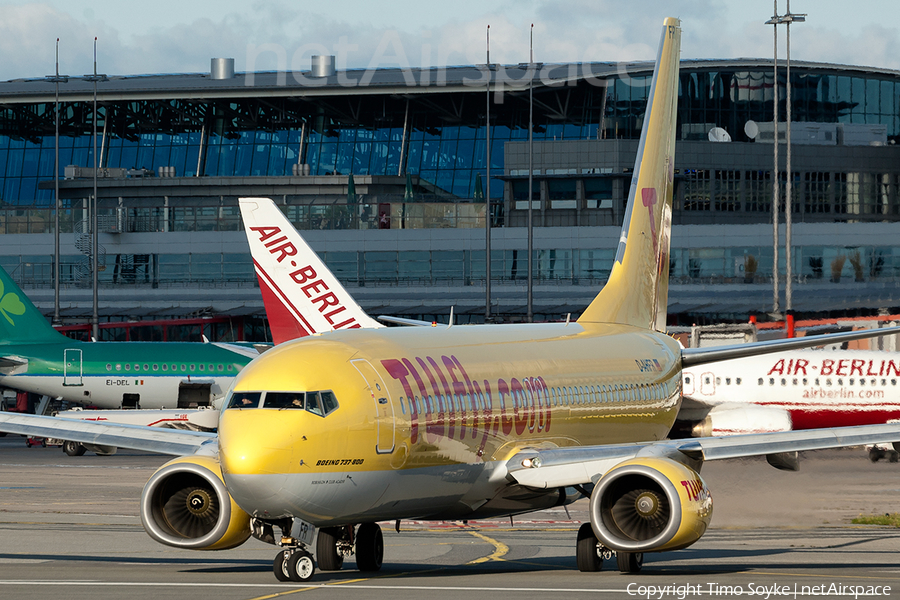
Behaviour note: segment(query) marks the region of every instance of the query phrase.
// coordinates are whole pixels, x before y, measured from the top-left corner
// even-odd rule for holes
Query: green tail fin
[[[0,268],[0,344],[19,343],[37,343],[65,341],[67,338],[52,328],[45,318],[4,269]]]
[[[653,76],[622,230],[614,264],[608,282],[577,321],[582,322],[620,323],[660,330],[665,326],[667,304],[674,162],[674,152],[681,30],[679,19],[667,18],[664,22],[657,60]]]

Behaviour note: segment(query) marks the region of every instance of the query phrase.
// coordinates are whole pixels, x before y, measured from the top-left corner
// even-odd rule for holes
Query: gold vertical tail
[[[665,327],[668,284],[673,184],[676,114],[679,78],[680,38],[680,20],[668,17],[664,22],[657,60],[653,75],[622,231],[613,267],[608,282],[580,317],[578,322],[619,323],[660,330]]]

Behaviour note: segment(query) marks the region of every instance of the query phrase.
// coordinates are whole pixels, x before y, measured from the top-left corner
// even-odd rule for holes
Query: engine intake
[[[180,548],[211,550],[232,548],[246,541],[250,537],[249,516],[233,502],[222,480],[218,463],[210,457],[184,457],[167,463],[154,474],[144,487],[141,502],[141,521],[147,533],[158,542]]]
[[[591,496],[591,520],[594,531],[600,541],[611,549],[632,552],[647,552],[683,548],[695,542],[705,532],[712,514],[712,500],[704,482],[696,472],[684,465],[668,459],[635,459],[616,466],[604,475]]]

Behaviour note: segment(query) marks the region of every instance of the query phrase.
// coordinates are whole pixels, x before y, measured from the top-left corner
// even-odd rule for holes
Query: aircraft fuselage
[[[681,378],[678,344],[665,335],[622,325],[585,325],[572,323],[520,326],[414,328],[330,333],[280,345],[260,357],[234,383],[233,398],[244,392],[331,392],[339,407],[326,415],[284,408],[240,408],[223,408],[219,427],[220,459],[230,494],[251,515],[263,518],[300,517],[318,526],[397,518],[461,518],[522,512],[556,500],[560,490],[535,491],[511,485],[506,478],[505,461],[524,448],[551,448],[664,439],[679,408]]]

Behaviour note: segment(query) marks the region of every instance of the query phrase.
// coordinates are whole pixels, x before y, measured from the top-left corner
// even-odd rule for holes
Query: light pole
[[[94,161],[93,176],[93,199],[91,213],[92,250],[92,297],[93,301],[92,322],[92,336],[95,341],[99,339],[98,280],[98,261],[99,245],[98,212],[99,207],[97,185],[98,167],[97,144],[97,83],[101,81],[107,81],[107,75],[97,73],[97,40],[95,36],[93,54],[94,59],[93,66],[93,74],[85,75],[84,79],[93,83],[93,157]]]
[[[529,82],[529,108],[528,141],[529,158],[528,165],[528,201],[527,224],[527,266],[528,270],[527,279],[527,322],[533,322],[533,91],[534,71],[535,67],[533,57],[533,23],[530,32],[530,53],[528,69],[530,75]]]
[[[45,78],[50,82],[55,83],[55,151],[54,174],[54,200],[55,204],[54,215],[54,262],[53,271],[54,293],[54,308],[53,325],[61,324],[60,313],[60,223],[59,214],[60,210],[59,187],[59,84],[68,82],[68,76],[60,76],[59,71],[59,60],[58,56],[59,44],[59,37],[56,41],[56,52],[55,75]]]
[[[491,70],[489,48],[489,24],[486,31],[486,64],[487,84],[486,107],[486,125],[485,129],[486,139],[486,174],[485,213],[486,249],[485,266],[486,270],[485,289],[486,294],[485,317],[485,322],[489,323],[491,319],[491,206],[490,179],[491,161],[490,140],[490,106],[491,102],[490,89]]]
[[[785,292],[785,312],[792,311],[792,202],[791,133],[792,108],[791,103],[790,46],[790,25],[795,22],[805,22],[807,14],[794,14],[790,12],[790,2],[787,0],[786,14],[778,16],[777,0],[774,0],[774,16],[765,23],[773,25],[775,43],[774,122],[774,175],[773,192],[774,263],[773,272],[774,293],[773,312],[778,313],[778,202],[779,180],[778,173],[778,117],[777,52],[777,25],[783,24],[787,27],[786,40],[786,149],[785,222],[786,231],[785,240],[786,275]]]

